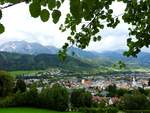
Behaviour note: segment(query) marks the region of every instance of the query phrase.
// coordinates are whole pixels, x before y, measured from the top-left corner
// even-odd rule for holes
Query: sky
[[[45,23],[44,23],[39,19],[41,18],[36,18],[36,19],[31,17],[29,12],[28,5],[24,3],[23,3],[7,8],[3,10],[3,14],[2,23],[4,24],[5,28],[5,32],[1,35],[0,36],[0,44],[10,41],[22,41],[22,40],[30,42],[35,42],[39,43],[43,45],[49,45],[54,46],[60,48],[67,41],[66,38],[68,34],[66,31],[66,33],[62,33],[59,29],[59,23],[63,23],[65,15],[67,14],[69,7],[67,3],[64,4],[60,9],[63,13],[62,19],[60,20],[58,24],[53,24],[51,20]],[[91,50],[99,52],[106,51],[113,51],[118,50],[127,49],[126,42],[127,37],[128,39],[128,26],[130,26],[122,22],[115,28],[117,29],[106,28],[99,33],[102,35],[102,40],[99,42],[90,42],[90,44],[87,50]],[[119,15],[123,13],[125,8],[125,4],[116,2],[111,6],[114,11],[114,15]]]

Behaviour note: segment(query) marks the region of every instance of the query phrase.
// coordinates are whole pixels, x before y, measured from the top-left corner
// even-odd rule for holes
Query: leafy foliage
[[[101,107],[103,108],[99,107],[101,108],[86,108],[84,109],[84,113],[118,113],[119,110],[115,107]]]
[[[51,106],[52,108],[52,109],[60,111],[64,111],[68,108],[69,94],[66,88],[63,87],[58,84],[54,84],[52,88],[51,89],[51,94],[52,100],[53,100],[51,105],[53,106]]]
[[[132,110],[134,110],[137,109],[135,110],[140,109],[147,109],[149,104],[149,100],[148,99],[145,95],[138,92],[134,92],[133,94],[125,94],[121,101],[120,106],[121,106],[125,109]]]
[[[100,31],[105,28],[105,24],[107,27],[114,28],[120,23],[120,21],[118,16],[113,16],[113,11],[110,7],[115,0],[70,0],[70,11],[66,16],[66,18],[64,24],[61,24],[60,29],[62,32],[66,31],[70,31],[70,35],[68,36],[68,40],[67,44],[64,45],[62,50],[60,52],[61,57],[63,60],[66,56],[66,52],[67,48],[71,45],[75,45],[80,48],[82,49],[86,48],[89,44],[91,40],[95,41],[99,41],[101,40]],[[127,56],[135,56],[140,52],[142,47],[149,47],[150,43],[150,13],[149,15],[150,9],[150,1],[148,0],[117,0],[118,2],[122,2],[127,5],[126,6],[124,14],[121,15],[124,22],[130,24],[129,31],[129,37],[131,37],[127,40],[127,44],[129,48],[128,52],[123,53]],[[64,2],[64,0],[23,0],[25,1],[19,0],[1,0],[0,3],[2,5],[6,3],[8,3],[10,6],[21,2],[25,2],[30,4],[29,7],[30,12],[31,16],[36,18],[40,16],[42,21],[45,22],[50,18],[50,14],[52,15],[52,19],[55,24],[58,22],[61,16],[61,12],[59,9],[62,5]],[[4,28],[2,24],[0,24],[0,33],[4,33]],[[2,13],[0,9],[0,18],[2,17]],[[77,28],[81,28],[78,31]]]
[[[5,30],[4,26],[2,25],[4,24],[0,24],[0,34],[4,32]]]
[[[149,10],[150,5],[150,1],[148,0],[144,0],[136,1],[138,0],[134,0],[130,1],[125,1],[125,3],[127,3],[126,9],[125,10],[125,14],[122,16],[124,21],[125,22],[132,25],[133,26],[129,28],[129,36],[132,38],[130,38],[127,40],[129,49],[129,51],[125,53],[128,57],[131,53],[131,55],[136,56],[136,54],[140,52],[141,48],[145,46],[145,47],[149,47],[150,43],[150,37],[149,39],[150,33],[150,13],[149,15],[150,9]],[[131,37],[135,37],[137,39],[135,40]]]
[[[0,34],[2,34],[5,30],[5,29],[3,25],[3,24],[0,23]],[[2,17],[2,10],[0,8],[0,20]]]
[[[61,12],[58,10],[54,10],[52,13],[53,22],[56,24],[58,22],[61,15]]]
[[[117,92],[117,88],[115,84],[111,85],[110,84],[107,88],[106,86],[106,91],[110,92],[109,93],[107,96],[111,97],[116,96]]]
[[[46,87],[48,88],[43,89],[39,95],[40,104],[39,106],[47,108],[54,109],[52,110],[64,111],[68,108],[69,94],[66,88],[63,87],[58,84],[55,84],[51,87],[53,88]]]
[[[91,93],[82,89],[78,89],[74,90],[71,94],[71,99],[70,99],[72,106],[76,108],[83,107],[91,107],[92,103],[92,97]]]
[[[33,4],[30,4],[29,8],[31,16],[35,18],[39,16],[41,12],[41,8],[40,4],[36,3],[31,3]]]
[[[41,12],[40,16],[42,21],[45,22],[49,20],[49,15],[50,17],[49,11],[47,9],[43,9]]]
[[[14,91],[17,92],[17,91],[24,92],[26,91],[26,85],[24,81],[20,79],[18,79],[15,86]]]
[[[40,70],[47,69],[51,67],[56,68],[54,67],[60,68],[74,70],[72,69],[76,70],[80,69],[81,70],[86,68],[90,68],[92,67],[91,65],[80,60],[72,57],[69,57],[63,62],[60,61],[57,55],[45,54],[33,55],[10,53],[3,52],[1,53],[0,51],[0,69],[7,70]]]
[[[51,11],[54,7],[55,9],[56,4],[56,0],[48,0],[48,7]]]
[[[9,75],[10,74],[4,71],[0,71],[0,97],[5,97],[9,95],[11,92],[12,94],[13,84],[13,78]]]

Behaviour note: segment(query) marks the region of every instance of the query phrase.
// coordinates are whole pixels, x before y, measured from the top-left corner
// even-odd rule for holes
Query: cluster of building
[[[54,83],[58,83],[64,86],[69,89],[74,89],[81,88],[99,90],[103,90],[108,86],[114,84],[119,88],[129,89],[141,87],[142,88],[149,88],[149,81],[150,77],[148,73],[144,74],[140,73],[131,73],[127,75],[109,75],[105,76],[99,75],[93,76],[91,75],[84,77],[85,76],[77,77],[75,73],[74,75],[71,73],[62,73],[60,70],[56,69],[58,70],[54,70],[42,72],[38,72],[31,75],[24,75],[17,77],[23,79],[24,79],[27,85],[29,85],[33,83],[38,83],[36,84],[40,87],[47,85],[50,85]],[[66,76],[67,75],[69,76]]]
[[[110,85],[114,85],[118,88],[126,89],[130,90],[135,88],[139,88],[140,87],[146,89],[150,88],[150,77],[149,73],[144,74],[140,73],[133,73],[126,75],[127,74],[115,75],[110,75],[104,76],[100,75],[92,76],[92,75],[84,77],[77,77],[75,74],[74,77],[72,73],[67,76],[67,73],[63,73],[59,70],[53,70],[51,71],[34,73],[33,75],[27,75],[19,76],[25,81],[27,85],[32,85],[30,84],[36,83],[38,87],[38,90],[41,91],[43,87],[47,86],[51,86],[56,83],[58,83],[62,85],[71,91],[73,89],[78,89],[83,88],[88,91],[93,95],[93,100],[96,102],[101,102],[103,101],[108,103],[109,105],[112,104],[113,104],[120,100],[119,99],[118,97],[106,97],[109,92],[108,93],[105,89]],[[98,96],[99,92],[101,96]]]

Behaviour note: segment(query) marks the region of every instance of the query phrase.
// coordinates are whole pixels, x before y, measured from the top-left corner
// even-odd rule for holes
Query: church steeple
[[[136,87],[137,85],[136,79],[135,75],[132,79],[132,87]]]

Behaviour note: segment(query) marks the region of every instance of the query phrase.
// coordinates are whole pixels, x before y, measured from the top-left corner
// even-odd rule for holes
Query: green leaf
[[[54,10],[52,13],[53,22],[56,24],[58,22],[61,15],[61,12],[58,10]]]
[[[101,15],[101,19],[103,20],[106,19],[106,15]]]
[[[15,4],[21,2],[18,0],[6,0],[10,3],[11,3]]]
[[[58,54],[59,57],[61,61],[65,61],[65,60],[67,56],[67,50],[65,49],[63,49],[59,51]]]
[[[57,7],[57,9],[60,8],[61,4],[60,0],[59,2],[58,0],[56,3]]]
[[[113,12],[112,8],[111,10],[110,8],[108,11],[109,14],[112,14]]]
[[[41,12],[40,17],[43,22],[47,22],[49,20],[50,16],[50,14],[48,10],[47,9],[43,9]]]
[[[98,26],[102,29],[104,29],[104,25],[102,25]]]
[[[101,36],[98,36],[97,39],[99,42],[101,40]]]
[[[54,7],[55,9],[56,4],[56,0],[48,0],[48,7],[51,11]]]
[[[40,4],[36,3],[32,3],[31,5],[30,3],[29,10],[32,17],[37,18],[40,14],[41,12],[41,8]]]
[[[4,26],[1,24],[0,25],[0,34],[2,34],[5,30]]]
[[[42,1],[40,0],[33,0],[33,3],[40,3]]]
[[[96,42],[97,41],[97,37],[93,37],[93,41]]]
[[[46,7],[47,5],[47,0],[41,0],[40,3],[42,6]]]
[[[61,0],[61,3],[65,2],[63,1],[65,0]]]
[[[73,15],[76,20],[80,21],[81,19],[81,14],[82,10],[80,0],[70,0],[70,11],[72,15]]]
[[[0,20],[2,17],[2,11],[0,9]]]

